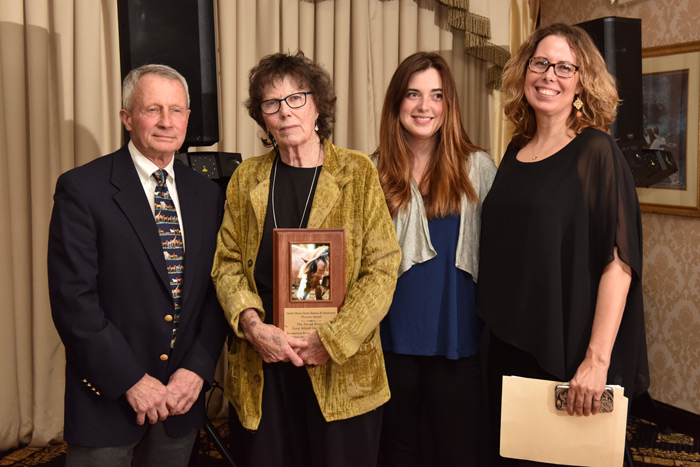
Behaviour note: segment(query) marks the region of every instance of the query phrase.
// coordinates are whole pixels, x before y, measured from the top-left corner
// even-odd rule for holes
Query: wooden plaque
[[[336,315],[344,300],[345,292],[345,229],[273,229],[273,266],[274,274],[273,295],[274,307],[273,314],[274,324],[291,336],[302,338],[323,323],[332,320]]]

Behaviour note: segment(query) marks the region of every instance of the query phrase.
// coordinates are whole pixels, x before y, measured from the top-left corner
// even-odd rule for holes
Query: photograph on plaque
[[[292,300],[330,300],[330,245],[309,243],[297,244],[293,243],[290,247],[291,275],[291,284]]]
[[[292,336],[302,338],[321,324],[334,318],[343,302],[345,294],[345,248],[344,229],[273,229],[273,258],[274,284],[273,288],[274,308],[273,312],[274,324]]]

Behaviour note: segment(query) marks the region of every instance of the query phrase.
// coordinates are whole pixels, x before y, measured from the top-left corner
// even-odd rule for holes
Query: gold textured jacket
[[[337,147],[325,140],[325,155],[309,217],[308,228],[345,228],[346,297],[338,314],[332,321],[319,326],[318,334],[331,359],[324,365],[307,368],[321,411],[327,421],[350,418],[373,410],[387,401],[390,396],[379,335],[379,323],[387,312],[395,289],[400,252],[395,231],[373,163],[362,153]],[[239,328],[239,316],[246,308],[258,309],[262,319],[273,310],[264,310],[255,286],[254,269],[262,234],[270,186],[270,174],[276,152],[272,151],[265,155],[246,160],[235,171],[227,189],[227,205],[218,237],[212,275],[218,297],[235,337],[228,356],[229,364],[225,385],[226,395],[233,405],[243,426],[256,431],[262,415],[263,361],[247,342]]]

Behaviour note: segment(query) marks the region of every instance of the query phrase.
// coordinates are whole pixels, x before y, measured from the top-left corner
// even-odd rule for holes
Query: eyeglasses
[[[542,74],[546,73],[549,68],[553,66],[555,75],[561,78],[571,78],[579,69],[579,67],[568,62],[561,62],[551,63],[547,58],[541,57],[534,57],[528,60],[528,68],[535,73]]]
[[[273,114],[279,111],[281,106],[281,102],[285,102],[290,108],[294,109],[302,107],[306,104],[308,94],[313,94],[313,92],[298,92],[289,95],[281,99],[270,99],[262,101],[259,105],[261,111],[265,114]]]

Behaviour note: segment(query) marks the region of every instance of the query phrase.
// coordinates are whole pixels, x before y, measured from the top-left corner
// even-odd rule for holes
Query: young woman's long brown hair
[[[380,127],[379,145],[373,155],[377,157],[379,177],[391,215],[395,215],[399,210],[406,209],[411,197],[410,191],[414,153],[407,139],[407,133],[401,124],[399,116],[401,104],[407,93],[410,78],[414,73],[433,68],[440,74],[442,82],[444,109],[442,126],[437,134],[436,146],[418,190],[426,196],[425,206],[428,219],[459,213],[463,194],[471,204],[479,199],[469,180],[467,162],[473,152],[481,149],[472,144],[462,124],[455,84],[447,62],[439,54],[430,52],[418,52],[408,57],[399,65],[390,82],[384,101]]]

